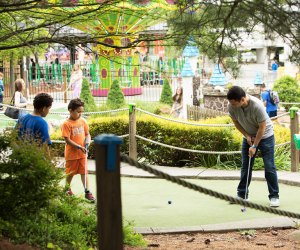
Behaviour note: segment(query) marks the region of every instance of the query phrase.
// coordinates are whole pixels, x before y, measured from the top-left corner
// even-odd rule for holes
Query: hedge
[[[241,149],[242,136],[234,127],[210,127],[194,126],[171,122],[146,115],[139,115],[137,118],[137,135],[159,142],[177,147],[196,150],[215,151],[237,151]],[[228,162],[235,162],[239,164],[240,160],[240,154],[229,155],[201,154],[172,149],[153,144],[137,138],[138,158],[145,158],[149,163],[158,165],[171,166],[183,166],[190,165],[197,166],[212,167],[220,163],[225,164]],[[129,134],[129,121],[128,116],[119,116],[117,117],[104,117],[90,118],[88,121],[92,138],[100,134],[105,133],[120,135]],[[275,136],[277,144],[291,140],[290,139],[289,129],[275,125]],[[225,116],[206,120],[198,123],[217,124],[231,123],[230,118]],[[124,143],[121,147],[121,152],[128,154],[128,137],[125,137]],[[62,139],[59,131],[52,135],[52,139]],[[90,148],[90,157],[94,157],[94,150],[92,145]],[[63,144],[54,146],[59,147],[60,152],[63,152]]]

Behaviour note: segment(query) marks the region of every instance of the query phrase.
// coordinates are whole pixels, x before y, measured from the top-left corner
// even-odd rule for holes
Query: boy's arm
[[[86,149],[80,145],[76,143],[68,137],[64,137],[65,141],[67,144],[72,146],[84,152],[85,154],[86,150]]]
[[[85,138],[85,146],[90,144],[91,142],[91,137],[89,133],[88,133]]]

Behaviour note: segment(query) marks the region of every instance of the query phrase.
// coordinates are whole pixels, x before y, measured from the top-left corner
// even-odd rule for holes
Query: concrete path
[[[176,227],[168,228],[170,227],[136,227],[136,231],[140,233],[169,233],[198,231],[203,232],[216,232],[238,230],[260,229],[267,228],[291,228],[296,226],[300,221],[291,218],[276,216],[270,218],[253,218],[249,220],[244,220],[225,223],[194,226]],[[157,169],[171,175],[183,178],[211,180],[239,180],[239,170],[221,170],[198,168],[183,168],[173,167],[153,166]],[[142,170],[124,163],[121,163],[121,175],[124,177],[147,178],[156,178],[156,177]],[[279,182],[282,183],[294,186],[300,186],[300,173],[296,173],[281,171],[278,172]],[[253,180],[264,180],[264,171],[253,171]],[[95,174],[95,160],[88,160],[89,174]],[[228,195],[234,195],[233,193]],[[294,212],[300,212],[300,210]]]

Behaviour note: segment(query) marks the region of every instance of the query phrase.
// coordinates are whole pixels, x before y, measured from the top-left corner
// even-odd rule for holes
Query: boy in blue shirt
[[[0,110],[3,110],[3,106],[1,104],[3,103],[4,91],[3,77],[3,73],[1,71],[0,73]]]
[[[277,115],[277,108],[278,110],[277,104],[273,104],[271,101],[270,90],[266,89],[266,87],[264,83],[262,85],[262,91],[261,95],[262,99],[263,102],[265,107],[266,107],[266,111],[269,117],[276,117]]]
[[[47,151],[49,155],[49,150],[48,145],[51,145],[52,143],[50,139],[48,124],[43,118],[47,116],[52,105],[53,99],[49,94],[45,93],[41,93],[36,95],[33,101],[34,110],[32,114],[28,114],[24,116],[19,119],[17,124],[18,130],[18,134],[19,138],[31,141],[37,141],[37,142],[47,146]]]

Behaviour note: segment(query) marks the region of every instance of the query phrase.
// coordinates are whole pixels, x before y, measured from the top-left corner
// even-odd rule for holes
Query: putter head
[[[246,212],[246,207],[242,207],[244,208],[241,208],[241,212]]]

